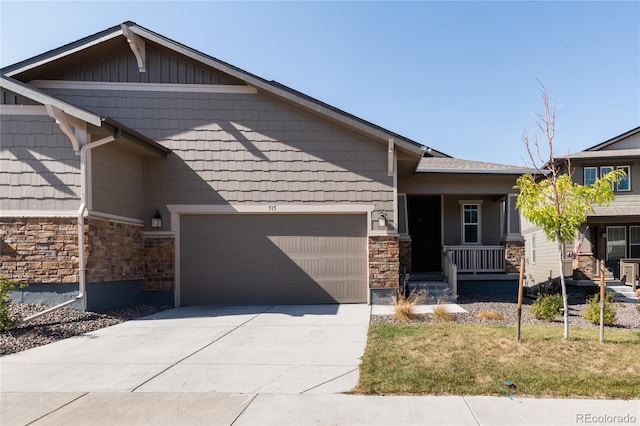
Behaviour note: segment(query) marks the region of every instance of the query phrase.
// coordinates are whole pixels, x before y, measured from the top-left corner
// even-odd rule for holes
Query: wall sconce
[[[157,209],[154,215],[151,220],[151,226],[154,228],[161,228],[162,226],[162,218],[158,210]]]
[[[380,227],[386,227],[386,216],[384,212],[384,211],[381,210],[379,213],[378,219],[378,223]]]
[[[606,231],[604,231],[601,233],[601,237],[604,239],[606,239],[607,234]]]

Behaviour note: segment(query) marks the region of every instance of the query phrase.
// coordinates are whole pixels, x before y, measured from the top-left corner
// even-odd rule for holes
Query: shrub
[[[16,289],[17,283],[0,277],[0,331],[3,331],[17,323],[20,320],[9,312],[10,298],[11,293]],[[19,285],[20,288],[24,287],[24,285]]]
[[[409,296],[405,296],[402,292],[398,292],[396,300],[394,304],[394,316],[399,319],[405,321],[416,319],[419,315],[414,312],[414,307],[424,301],[424,292],[412,292]]]
[[[537,299],[533,303],[531,307],[531,313],[538,319],[544,320],[551,323],[560,313],[560,312],[563,307],[563,300],[561,294],[547,295],[543,295],[539,293]]]
[[[504,316],[500,313],[496,311],[482,311],[476,315],[477,318],[485,320],[491,320],[502,321],[504,320]]]
[[[600,324],[600,298],[599,294],[597,294],[587,300],[587,306],[582,315],[587,320],[593,324],[597,325]],[[604,324],[610,326],[614,324],[616,315],[615,308],[615,303],[613,302],[613,298],[611,294],[606,294],[604,301]]]

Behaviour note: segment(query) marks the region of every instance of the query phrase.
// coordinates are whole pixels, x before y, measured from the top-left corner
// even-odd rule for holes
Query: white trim
[[[144,220],[117,215],[102,212],[94,211],[88,209],[88,217],[91,218],[106,220],[126,224],[140,226],[144,226]]]
[[[180,84],[158,83],[135,83],[113,82],[74,81],[58,80],[33,80],[29,84],[34,87],[41,89],[62,89],[95,90],[130,91],[178,92],[245,94],[257,94],[257,89],[247,85],[221,85],[199,84]]]
[[[0,105],[0,115],[48,115],[45,105]]]
[[[172,231],[147,231],[143,232],[143,238],[172,238],[172,239],[176,237],[175,233]]]
[[[628,183],[628,188],[626,189],[620,189],[619,186],[619,182],[616,183],[616,191],[621,192],[630,192],[632,191],[631,184],[632,183],[631,176],[631,166],[629,165],[623,165],[621,166],[616,166],[616,170],[626,169],[625,171],[626,175],[626,179]]]
[[[398,185],[397,178],[397,152],[394,147],[393,164],[393,198],[392,202],[394,218],[394,224],[395,232],[398,233],[399,231],[399,222],[398,211],[399,213],[398,204],[398,193],[397,189]]]
[[[48,218],[58,218],[77,217],[77,210],[65,210],[61,211],[51,210],[40,210],[36,211],[20,210],[2,210],[2,214],[0,214],[0,217],[7,218],[14,217],[35,218],[39,217]]]
[[[462,245],[482,245],[482,206],[483,200],[458,200],[461,208],[461,234],[460,236]],[[465,228],[464,207],[465,205],[478,206],[477,231],[477,242],[465,242]],[[471,222],[470,225],[474,225]]]
[[[206,205],[184,204],[168,204],[167,208],[171,215],[171,231],[162,235],[175,237],[174,251],[175,249],[174,266],[175,273],[174,304],[175,308],[181,306],[180,294],[181,288],[180,279],[181,275],[180,266],[181,252],[180,215],[201,214],[281,214],[293,213],[306,214],[366,214],[367,225],[367,234],[366,249],[368,253],[368,236],[383,236],[392,235],[397,236],[397,232],[381,231],[371,231],[371,220],[375,205],[367,204],[339,204],[307,205],[267,203],[259,205],[248,205],[244,204],[232,205]],[[369,263],[367,260],[367,303],[370,304],[370,276]]]
[[[131,32],[128,26],[123,23],[121,27],[123,34],[126,38],[129,44],[130,48],[136,59],[139,70],[139,72],[146,72],[146,47],[145,42],[142,38]]]
[[[9,72],[5,74],[10,77],[17,74],[24,72],[30,69],[35,68],[43,64],[54,61],[58,59],[86,49],[90,47],[119,36],[123,34],[121,29],[116,31],[108,34],[98,39],[88,42],[77,47],[73,49],[66,50],[57,55],[51,57],[47,57],[42,60],[37,62],[31,63],[25,66]]]
[[[350,214],[367,213],[370,215],[375,209],[375,205],[371,204],[291,204],[266,203],[258,205],[250,204],[238,204],[234,205],[226,204],[207,205],[193,204],[170,204],[166,206],[171,213],[184,214],[218,214],[241,213],[263,213],[267,214],[290,213],[325,214]]]

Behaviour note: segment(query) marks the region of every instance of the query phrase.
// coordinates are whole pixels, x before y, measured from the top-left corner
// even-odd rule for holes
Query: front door
[[[606,231],[607,236],[606,245],[606,267],[613,272],[614,277],[619,278],[619,260],[627,257],[626,252],[627,245],[626,240],[626,226],[607,226]]]
[[[415,272],[441,272],[441,196],[408,196],[407,201],[408,205],[409,233],[411,238],[412,260],[412,270]]]

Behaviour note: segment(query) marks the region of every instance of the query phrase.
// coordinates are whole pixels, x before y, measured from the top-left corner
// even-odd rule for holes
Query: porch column
[[[520,216],[516,206],[517,194],[507,194],[505,198],[505,220],[504,239],[503,243],[505,247],[505,273],[518,273],[520,269],[520,260],[525,257],[525,241],[521,234],[520,221]]]
[[[368,253],[369,275],[370,300],[372,304],[383,303],[390,303],[391,298],[395,298],[395,292],[399,285],[399,270],[400,266],[399,237],[396,235],[370,235],[368,238]]]

